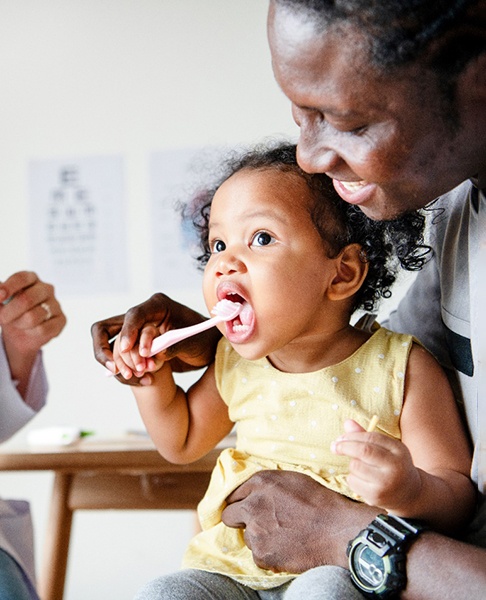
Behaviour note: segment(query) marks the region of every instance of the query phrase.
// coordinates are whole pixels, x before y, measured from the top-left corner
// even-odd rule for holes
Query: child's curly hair
[[[225,180],[241,170],[260,170],[271,169],[294,173],[306,182],[315,201],[309,208],[311,218],[317,230],[329,249],[329,257],[334,258],[349,244],[358,243],[362,248],[361,259],[369,264],[368,274],[362,286],[355,296],[352,312],[358,309],[373,311],[379,299],[391,297],[391,287],[395,280],[400,267],[410,271],[420,270],[432,249],[424,243],[425,216],[419,211],[410,212],[396,219],[385,221],[375,221],[370,219],[358,208],[343,201],[334,189],[331,178],[324,174],[308,174],[299,167],[296,160],[296,145],[284,142],[254,146],[250,150],[234,151],[221,165],[221,172],[213,184],[199,191],[181,210],[184,219],[191,220],[199,236],[199,242],[202,253],[196,257],[200,268],[204,268],[211,255],[208,239],[211,203],[216,192]]]

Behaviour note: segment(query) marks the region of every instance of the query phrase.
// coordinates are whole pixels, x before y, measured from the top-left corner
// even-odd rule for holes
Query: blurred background
[[[274,82],[266,36],[266,0],[253,0],[0,0],[0,228],[1,278],[35,266],[35,224],[31,227],[32,190],[30,184],[32,162],[65,161],[114,156],[121,160],[123,178],[118,206],[124,219],[113,218],[113,227],[107,228],[106,237],[116,251],[110,258],[115,269],[121,240],[124,252],[119,255],[125,286],[114,291],[66,290],[54,279],[68,322],[64,332],[43,350],[50,383],[49,405],[8,444],[23,444],[30,430],[53,425],[71,425],[110,435],[143,428],[130,390],[105,377],[92,352],[90,329],[92,322],[124,311],[162,288],[154,285],[154,268],[150,166],[154,153],[256,142],[269,136],[297,136],[288,102]],[[78,512],[74,519],[65,600],[131,599],[138,588],[150,578],[179,568],[181,556],[194,527],[193,513],[157,511]],[[33,510],[38,568],[41,562],[52,480],[48,473],[0,473],[0,493],[4,497],[29,499]],[[180,287],[170,279],[163,290],[206,313],[199,291],[199,276],[194,268],[194,284]],[[158,272],[164,273],[164,256],[159,257]]]

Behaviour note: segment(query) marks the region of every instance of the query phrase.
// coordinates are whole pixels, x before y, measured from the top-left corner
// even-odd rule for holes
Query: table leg
[[[57,472],[55,476],[48,523],[43,563],[39,583],[39,592],[42,600],[62,600],[63,596],[66,573],[73,512],[69,505],[69,498],[70,488],[73,476],[70,474]]]

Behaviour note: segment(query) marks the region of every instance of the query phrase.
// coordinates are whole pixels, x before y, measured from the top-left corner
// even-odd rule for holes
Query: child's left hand
[[[399,513],[401,508],[410,507],[419,494],[422,483],[420,471],[414,466],[409,450],[403,443],[384,434],[376,432],[368,432],[353,420],[347,420],[344,425],[345,433],[332,443],[331,450],[336,454],[349,456],[351,458],[349,466],[348,484],[354,492],[362,497],[367,504],[385,509],[391,512]]]

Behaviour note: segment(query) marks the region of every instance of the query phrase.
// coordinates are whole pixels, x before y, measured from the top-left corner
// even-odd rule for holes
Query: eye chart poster
[[[155,289],[167,292],[178,290],[197,291],[201,289],[201,272],[197,268],[195,257],[200,253],[196,234],[191,223],[183,222],[179,207],[181,202],[187,202],[201,183],[208,181],[211,177],[210,166],[214,161],[215,148],[185,148],[154,152],[151,156],[150,164],[152,237],[154,284]]]
[[[123,164],[120,156],[31,161],[29,167],[31,235],[31,253],[33,268],[46,280],[52,282],[60,293],[71,294],[116,293],[126,291],[128,287],[126,249],[125,205],[123,183]]]

